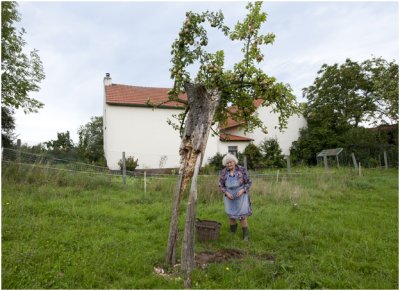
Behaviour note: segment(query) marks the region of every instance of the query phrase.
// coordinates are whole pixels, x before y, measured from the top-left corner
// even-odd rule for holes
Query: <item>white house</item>
[[[180,159],[179,154],[180,139],[179,134],[171,125],[167,124],[168,119],[173,120],[172,115],[176,115],[183,111],[183,107],[179,103],[168,101],[168,94],[169,88],[155,88],[113,84],[110,75],[106,74],[104,81],[104,101],[103,122],[105,158],[110,169],[119,169],[118,163],[124,151],[126,157],[133,156],[138,159],[138,169],[175,168],[179,166]],[[218,153],[224,154],[228,152],[242,152],[251,141],[257,145],[266,138],[276,138],[284,154],[288,156],[291,143],[299,138],[299,130],[307,125],[304,117],[295,115],[289,117],[287,129],[281,133],[277,128],[279,116],[268,107],[261,107],[261,102],[256,101],[255,104],[258,108],[256,113],[268,128],[268,134],[264,134],[259,128],[253,132],[244,134],[240,124],[232,120],[228,120],[228,125],[220,130],[220,136],[215,136],[210,133],[203,163],[205,164],[209,158]],[[155,104],[166,102],[155,108],[148,103]],[[180,97],[186,99],[185,94]]]

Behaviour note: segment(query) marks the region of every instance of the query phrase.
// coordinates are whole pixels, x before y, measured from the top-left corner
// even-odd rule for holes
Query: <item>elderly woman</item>
[[[251,181],[245,168],[238,165],[238,159],[233,155],[228,153],[223,159],[223,164],[225,167],[221,172],[219,184],[219,188],[224,194],[224,200],[225,210],[229,218],[230,228],[231,233],[236,233],[238,225],[236,221],[238,219],[240,222],[243,232],[243,240],[249,240],[249,234],[247,218],[252,214],[251,204],[249,194],[249,189],[251,185]]]

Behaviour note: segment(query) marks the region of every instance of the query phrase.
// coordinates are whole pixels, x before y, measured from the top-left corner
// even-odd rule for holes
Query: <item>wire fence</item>
[[[60,159],[49,155],[43,154],[35,154],[7,148],[2,148],[2,161],[13,162],[21,164],[34,164],[39,167],[43,166],[56,170],[64,170],[76,172],[81,172],[96,173],[114,175],[121,175],[120,171],[113,171],[105,167],[89,164],[79,162],[72,160]],[[128,175],[133,175],[135,172],[127,171]]]
[[[16,165],[24,171],[29,173],[35,170],[39,171],[47,177],[49,172],[53,173],[58,172],[59,177],[64,173],[68,173],[69,177],[79,177],[79,179],[88,179],[88,176],[95,177],[101,177],[103,182],[121,185],[138,189],[149,190],[160,190],[161,187],[165,188],[168,184],[166,191],[173,191],[178,177],[178,172],[165,174],[145,170],[139,171],[126,171],[126,175],[120,170],[111,170],[108,168],[54,157],[44,154],[35,154],[13,149],[2,148],[2,163],[5,165]],[[300,169],[290,168],[290,162],[287,163],[288,167],[281,169],[268,169],[261,172],[248,170],[253,183],[257,183],[287,181],[295,181],[299,179],[303,179],[314,178],[319,175],[333,174],[338,167],[341,168],[341,174],[361,175],[361,170],[352,168],[352,164],[347,157],[348,153],[346,152],[340,156],[339,165],[336,160],[330,160],[329,173],[323,166],[310,168],[305,167]],[[204,192],[209,191],[209,185],[218,185],[219,179],[219,171],[211,174],[200,174],[198,180],[199,186]],[[392,166],[398,165],[393,153],[386,154],[386,160]],[[375,169],[384,169],[384,161],[382,165],[376,166]]]
[[[367,145],[363,146],[361,145],[357,145],[343,150],[343,151],[339,156],[339,161],[342,166],[347,166],[351,167],[353,165],[352,154],[355,156],[357,163],[361,163],[364,168],[398,168],[398,147],[394,145],[383,145],[377,146]]]

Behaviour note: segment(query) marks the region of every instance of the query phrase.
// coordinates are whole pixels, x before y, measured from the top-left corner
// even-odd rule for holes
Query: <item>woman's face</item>
[[[229,170],[233,170],[235,167],[235,162],[233,161],[228,161],[226,165]]]

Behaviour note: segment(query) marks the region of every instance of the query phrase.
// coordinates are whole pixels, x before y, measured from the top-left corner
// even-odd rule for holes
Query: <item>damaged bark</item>
[[[197,205],[197,178],[201,164],[202,158],[202,154],[198,154],[197,158],[194,173],[192,179],[187,206],[186,215],[184,234],[182,247],[181,254],[181,267],[184,274],[184,288],[191,288],[192,286],[191,273],[194,267],[194,263],[195,255],[194,251],[195,235],[196,203]]]
[[[183,195],[183,193],[196,168],[200,168],[204,154],[215,111],[219,103],[220,97],[220,92],[216,90],[207,90],[203,85],[199,84],[186,83],[184,87],[188,97],[188,101],[189,111],[186,120],[184,133],[182,137],[179,153],[181,157],[179,173],[179,177],[175,191],[174,196],[172,213],[169,234],[166,256],[166,264],[172,266],[176,264],[176,246],[178,238],[178,228],[179,208]],[[195,208],[189,212],[188,220],[195,219]],[[189,233],[194,233],[194,230],[188,229]],[[193,222],[193,226],[189,223],[190,227],[195,227]],[[194,239],[189,242],[194,244]],[[189,255],[188,259],[191,259],[191,255]]]

